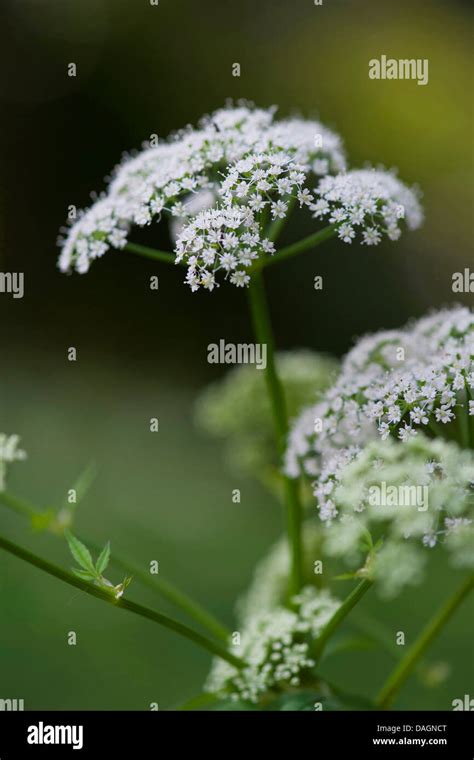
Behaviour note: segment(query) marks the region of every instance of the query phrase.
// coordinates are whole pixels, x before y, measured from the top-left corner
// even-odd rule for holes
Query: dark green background
[[[393,327],[453,300],[470,301],[451,292],[451,274],[472,264],[472,59],[468,48],[473,25],[467,2],[328,0],[319,8],[310,0],[161,0],[157,8],[142,0],[7,0],[4,12],[0,90],[2,109],[2,271],[25,271],[26,293],[22,301],[0,295],[1,430],[20,433],[30,459],[11,468],[8,488],[43,505],[57,504],[90,459],[99,466],[98,478],[78,513],[78,528],[144,566],[158,558],[162,574],[177,581],[232,625],[232,601],[246,586],[257,558],[280,532],[281,512],[259,487],[224,470],[220,446],[203,438],[192,426],[192,408],[197,392],[221,370],[206,363],[206,345],[222,337],[239,342],[251,339],[245,294],[229,286],[212,293],[190,294],[179,271],[119,253],[110,253],[84,277],[57,274],[55,241],[69,204],[84,206],[125,150],[137,147],[153,133],[163,136],[232,99],[247,98],[263,106],[278,104],[282,114],[316,115],[343,135],[353,167],[369,162],[399,167],[400,177],[423,188],[427,219],[423,229],[372,249],[335,242],[271,270],[269,285],[278,346],[288,348],[304,345],[342,355],[361,332]],[[28,709],[145,709],[156,700],[165,709],[198,692],[210,661],[204,653],[147,622],[109,608],[7,556],[0,556],[0,697],[24,698]],[[426,693],[413,681],[402,691],[397,708],[444,708],[473,689],[471,601],[459,614],[433,648],[433,658],[450,661],[451,675],[439,689]],[[367,596],[364,605],[409,640],[459,579],[441,563],[432,566],[427,584],[389,605]],[[384,654],[364,653],[341,658],[328,668],[333,679],[353,690],[371,694],[382,683],[391,663]],[[429,83],[425,88],[411,81],[371,81],[367,75],[369,59],[381,56],[429,58]],[[26,525],[0,507],[1,532],[66,566],[70,563],[64,546],[50,535],[32,536]],[[170,246],[165,227],[143,231],[134,238],[161,247]],[[134,583],[129,596],[166,610],[160,599]],[[306,235],[311,222],[297,217],[285,234],[288,238]],[[324,275],[324,290],[316,293],[311,285],[315,274]],[[147,288],[151,273],[161,277],[158,293]],[[160,419],[160,433],[148,433],[149,417]],[[66,361],[67,346],[77,346],[78,362]],[[77,62],[78,78],[67,78],[67,63]],[[79,645],[68,647],[65,636],[76,630]],[[241,488],[242,503],[232,504],[231,489]],[[233,62],[241,63],[241,78],[230,75]]]

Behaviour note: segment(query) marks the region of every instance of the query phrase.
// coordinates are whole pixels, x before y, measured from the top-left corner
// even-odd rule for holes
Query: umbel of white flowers
[[[383,535],[384,542],[375,566],[388,596],[420,575],[426,556],[420,549],[432,548],[441,543],[447,545],[453,564],[470,565],[474,557],[473,501],[474,461],[472,451],[474,443],[474,315],[466,308],[456,307],[422,319],[401,330],[379,333],[361,340],[344,360],[337,382],[323,394],[322,401],[305,410],[291,427],[286,458],[286,472],[293,477],[302,473],[312,478],[320,519],[326,524],[325,551],[354,562],[360,559],[360,542],[367,533]],[[368,492],[376,486],[382,497],[372,503]],[[407,492],[415,495],[415,500],[403,501]]]
[[[19,448],[19,435],[8,435],[4,433],[0,433],[0,491],[4,490],[6,486],[5,482],[6,478],[7,465],[12,462],[24,460],[26,457],[26,452]]]
[[[324,550],[326,555],[340,557],[352,570],[359,569],[367,551],[367,536],[369,532],[374,543],[380,539],[381,544],[369,564],[368,571],[384,597],[394,596],[407,585],[413,585],[422,581],[430,550],[442,546],[448,553],[450,564],[460,568],[474,568],[474,456],[471,450],[460,449],[457,444],[438,439],[429,440],[422,433],[402,444],[393,439],[371,443],[357,453],[353,453],[326,484],[326,491],[332,502],[333,518],[324,525]]]
[[[124,248],[132,226],[145,227],[166,214],[171,218],[175,242],[176,261],[187,264],[186,281],[194,292],[201,287],[213,291],[218,273],[237,287],[248,285],[254,260],[274,254],[276,248],[269,236],[269,222],[286,218],[295,203],[308,209],[316,219],[325,219],[336,226],[341,240],[349,244],[359,235],[361,242],[368,245],[377,245],[384,234],[394,241],[400,236],[402,219],[411,230],[421,225],[422,214],[416,191],[408,188],[391,172],[376,170],[347,171],[340,137],[316,121],[295,118],[275,120],[275,108],[259,109],[249,105],[221,109],[203,118],[197,129],[189,127],[153,147],[147,145],[138,155],[128,156],[116,169],[106,192],[67,229],[60,241],[62,249],[58,264],[61,271],[87,272],[93,260],[100,257],[110,248]]]
[[[390,436],[404,442],[421,429],[431,436],[454,437],[464,449],[474,445],[472,428],[474,377],[474,314],[465,307],[456,307],[432,314],[399,330],[383,331],[361,339],[343,360],[340,375],[332,387],[324,393],[321,401],[305,410],[292,426],[287,447],[285,470],[291,477],[302,473],[318,477],[315,493],[319,499],[321,516],[326,520],[332,517],[332,506],[326,481],[330,480],[332,472],[345,462],[363,444],[379,437],[383,440]]]
[[[246,701],[256,703],[264,694],[284,688],[300,686],[317,664],[311,653],[311,642],[315,640],[340,606],[340,602],[327,591],[306,586],[292,600],[292,610],[277,605],[270,610],[263,610],[248,618],[242,627],[240,645],[234,644],[230,649],[238,656],[243,657],[248,664],[245,668],[238,670],[223,660],[215,660],[204,689],[233,701]]]

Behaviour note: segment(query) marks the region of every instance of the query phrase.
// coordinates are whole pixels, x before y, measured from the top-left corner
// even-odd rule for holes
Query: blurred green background
[[[245,98],[264,106],[278,104],[281,114],[315,115],[343,135],[352,166],[372,163],[398,167],[402,178],[423,188],[426,222],[420,231],[371,249],[333,243],[272,269],[268,279],[278,347],[307,346],[340,355],[350,347],[354,335],[396,326],[437,306],[473,298],[451,293],[451,274],[473,265],[472,244],[472,18],[467,2],[427,0],[326,0],[318,7],[310,0],[214,0],[161,0],[156,8],[146,0],[6,0],[3,11],[0,81],[2,147],[1,271],[25,271],[25,299],[0,296],[1,430],[19,433],[30,459],[10,469],[9,490],[43,505],[60,503],[82,468],[93,459],[100,472],[78,512],[78,528],[144,567],[157,558],[163,576],[173,579],[231,625],[233,602],[249,581],[255,561],[280,533],[281,511],[257,484],[238,478],[224,467],[221,447],[193,427],[192,405],[199,391],[223,369],[206,363],[206,345],[221,338],[239,343],[251,339],[244,292],[223,286],[212,294],[192,294],[182,283],[182,272],[117,252],[106,256],[85,276],[66,277],[56,272],[56,236],[70,205],[87,206],[91,189],[102,191],[105,178],[125,150],[137,147],[153,133],[163,136],[232,99]],[[23,698],[29,709],[147,709],[152,701],[167,709],[198,693],[210,661],[206,654],[148,622],[108,607],[4,554],[0,558],[0,698]],[[401,694],[396,707],[450,709],[452,700],[473,691],[472,601],[463,608],[433,648],[432,658],[450,661],[451,674],[439,688],[426,692],[413,679]],[[433,610],[459,581],[454,573],[434,563],[426,585],[389,604],[367,596],[363,606],[411,640]],[[380,686],[392,664],[386,655],[369,652],[340,658],[327,666],[333,681],[370,695]],[[367,76],[369,59],[383,54],[397,58],[429,58],[429,84],[423,88],[412,81],[372,81]],[[53,537],[31,535],[26,524],[0,506],[1,533],[64,566],[70,563],[65,547]],[[138,233],[134,239],[160,247],[170,247],[165,226]],[[170,612],[158,597],[133,583],[129,596]],[[284,238],[307,235],[311,222],[296,216]],[[160,433],[148,433],[149,418],[159,417]],[[67,63],[77,62],[78,78],[67,78]],[[159,292],[148,290],[152,273],[160,276]],[[314,275],[324,276],[324,291],[313,291]],[[78,348],[78,362],[67,362],[68,346]],[[67,632],[77,631],[77,647],[66,645]],[[232,503],[233,488],[241,488],[242,503]],[[233,62],[241,63],[241,78],[232,77]]]

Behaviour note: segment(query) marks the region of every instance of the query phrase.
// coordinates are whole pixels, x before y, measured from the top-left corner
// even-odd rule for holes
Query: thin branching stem
[[[322,243],[334,237],[337,232],[337,225],[330,225],[294,243],[280,249],[272,256],[266,256],[259,259],[253,264],[252,269],[256,271],[266,268],[298,254],[307,251],[316,247]]]
[[[173,253],[148,247],[139,244],[128,242],[122,250],[144,257],[172,264],[176,264],[175,256]]]
[[[255,334],[258,342],[266,345],[267,361],[265,376],[272,411],[278,451],[281,458],[285,450],[288,425],[284,392],[276,370],[274,351],[274,342],[262,274],[261,272],[254,272],[249,288],[249,300]],[[291,565],[289,585],[289,592],[290,596],[298,593],[302,584],[302,539],[301,534],[302,512],[297,481],[283,475],[284,490],[287,514],[287,526],[291,557]]]
[[[218,643],[204,636],[185,625],[166,615],[122,597],[118,599],[111,593],[106,591],[91,583],[83,580],[62,568],[47,561],[12,542],[0,536],[0,548],[45,572],[50,575],[57,578],[65,583],[118,608],[123,609],[150,620],[165,628],[169,629],[193,642],[210,653],[225,660],[238,669],[245,667],[245,662],[232,654]]]
[[[376,701],[379,709],[386,709],[390,707],[402,686],[414,670],[420,659],[464,600],[474,588],[474,575],[470,575],[462,584],[434,615],[390,675],[380,692]]]
[[[119,556],[114,552],[111,557],[111,562],[138,581],[154,590],[159,592],[162,596],[175,605],[214,636],[224,641],[228,641],[231,632],[217,619],[197,602],[170,582],[163,578],[156,575],[152,576],[136,565]],[[14,511],[31,519],[44,513],[30,503],[7,492],[0,492],[0,502]],[[100,551],[101,547],[87,537],[78,536],[81,541],[95,551]]]
[[[373,582],[369,579],[364,579],[357,585],[340,606],[322,630],[312,649],[315,656],[319,660],[327,643],[330,638],[343,622],[354,607],[371,587]]]

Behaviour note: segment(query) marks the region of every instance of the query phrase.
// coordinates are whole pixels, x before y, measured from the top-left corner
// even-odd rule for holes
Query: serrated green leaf
[[[81,542],[67,529],[64,534],[67,540],[72,555],[78,564],[84,569],[90,572],[95,576],[96,572],[90,552],[85,545]]]
[[[77,569],[78,568],[72,568],[72,572],[78,577],[82,579],[87,581],[94,580],[96,576],[91,574],[89,571]]]
[[[123,595],[126,589],[130,584],[132,580],[132,577],[126,577],[121,584],[116,585],[113,590],[116,599],[120,599]]]
[[[102,575],[108,565],[110,558],[110,542],[107,542],[100,554],[97,560],[96,565],[96,570],[99,575]]]

